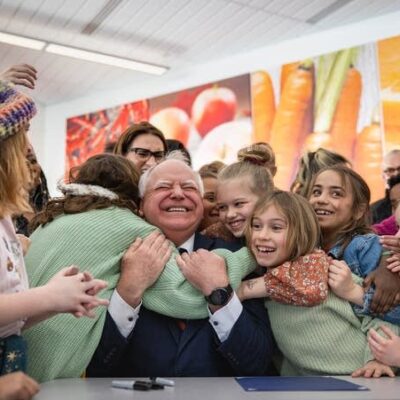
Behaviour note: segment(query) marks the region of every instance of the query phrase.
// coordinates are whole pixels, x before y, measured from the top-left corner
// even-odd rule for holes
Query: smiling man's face
[[[158,227],[165,235],[169,239],[179,246],[185,241],[191,237],[196,230],[203,216],[203,206],[202,197],[193,170],[183,162],[178,160],[166,160],[154,168],[149,177],[141,206],[141,210],[145,219],[150,223]]]

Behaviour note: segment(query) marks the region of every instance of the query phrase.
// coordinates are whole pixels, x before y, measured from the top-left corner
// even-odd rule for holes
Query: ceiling
[[[400,10],[400,0],[91,0],[0,0],[0,31],[128,58],[166,66],[172,71],[223,58],[277,42],[395,12]],[[35,90],[35,98],[43,104],[50,105],[92,94],[134,84],[145,79],[154,79],[151,75],[23,48],[0,43],[0,72],[13,64],[29,63],[35,66],[39,72],[39,81]]]

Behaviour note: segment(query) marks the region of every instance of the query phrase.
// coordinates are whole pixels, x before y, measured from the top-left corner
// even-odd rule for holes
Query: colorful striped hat
[[[36,107],[32,99],[24,94],[15,90],[10,84],[0,81],[0,142],[17,133],[28,124],[30,120],[36,113]]]

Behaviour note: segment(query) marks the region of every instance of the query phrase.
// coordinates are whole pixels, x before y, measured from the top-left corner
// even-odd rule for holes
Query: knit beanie
[[[30,120],[36,113],[36,107],[32,99],[24,94],[15,90],[13,86],[6,82],[0,80],[0,142],[15,134],[27,125]]]

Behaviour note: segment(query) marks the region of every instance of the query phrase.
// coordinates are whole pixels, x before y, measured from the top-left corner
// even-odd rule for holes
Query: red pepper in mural
[[[67,120],[67,144],[66,149],[67,159],[66,172],[73,166],[79,165],[92,155],[103,152],[106,145],[110,142],[115,142],[124,130],[132,123],[148,119],[149,115],[147,99],[108,109],[71,118]]]

